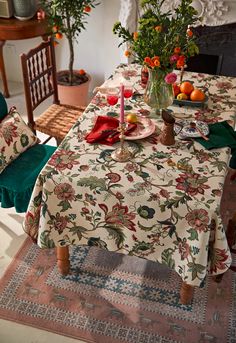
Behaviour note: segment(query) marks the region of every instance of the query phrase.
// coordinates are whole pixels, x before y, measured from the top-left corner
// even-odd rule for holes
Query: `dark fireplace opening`
[[[218,75],[220,73],[222,61],[222,56],[210,54],[199,54],[189,58],[187,62],[187,67],[185,70],[189,71],[193,71],[201,73],[205,73]]]
[[[194,34],[195,32],[197,38],[197,42],[200,52],[200,54],[190,59],[187,63],[188,67],[187,70],[212,74],[230,76],[236,76],[236,23],[227,24],[218,26],[200,26],[193,28]]]

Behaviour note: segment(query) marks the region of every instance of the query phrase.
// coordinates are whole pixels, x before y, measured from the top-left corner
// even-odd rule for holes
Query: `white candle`
[[[124,86],[125,85],[121,84],[120,89],[120,124],[123,124],[124,122]]]

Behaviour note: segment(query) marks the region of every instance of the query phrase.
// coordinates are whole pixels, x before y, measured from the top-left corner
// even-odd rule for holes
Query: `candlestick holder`
[[[129,160],[134,155],[129,150],[124,144],[125,138],[125,134],[124,134],[126,126],[126,124],[125,123],[121,123],[117,129],[120,133],[119,137],[120,139],[120,147],[119,147],[115,150],[112,152],[111,156],[113,159],[114,160],[120,162],[125,162]]]

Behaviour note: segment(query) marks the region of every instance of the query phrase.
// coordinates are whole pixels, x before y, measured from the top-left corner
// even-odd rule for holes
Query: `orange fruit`
[[[181,83],[180,86],[180,92],[183,93],[187,94],[188,96],[194,89],[194,87],[192,83],[188,81],[185,81]]]
[[[63,35],[62,33],[58,32],[55,34],[55,38],[58,39],[62,39]]]
[[[91,7],[89,6],[85,6],[84,8],[84,12],[90,13],[89,12],[91,11]]]
[[[196,88],[191,92],[190,96],[190,100],[195,101],[203,101],[205,98],[205,93],[201,90]]]
[[[79,72],[80,75],[85,75],[86,73],[84,69],[80,69]]]

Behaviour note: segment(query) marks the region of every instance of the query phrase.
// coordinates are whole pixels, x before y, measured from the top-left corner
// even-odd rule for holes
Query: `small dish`
[[[201,133],[200,135],[199,130],[201,131],[203,135],[207,136],[209,133],[209,129],[208,125],[204,122],[202,121],[192,120],[191,122],[196,124],[196,128],[195,128],[190,125],[190,121],[186,121],[182,120],[184,121],[178,121],[177,124],[174,125],[174,130],[176,135],[178,135],[180,139],[182,139],[186,137],[194,138],[201,137]]]
[[[154,133],[156,128],[155,124],[150,118],[142,117],[137,115],[138,120],[137,124],[137,128],[128,135],[130,136],[126,136],[125,139],[126,140],[136,140],[145,138],[149,136]]]
[[[182,100],[174,99],[173,104],[174,105],[178,105],[180,107],[185,106],[192,107],[196,107],[205,108],[207,106],[208,98],[206,95],[205,98],[203,101],[196,101],[186,100]]]

